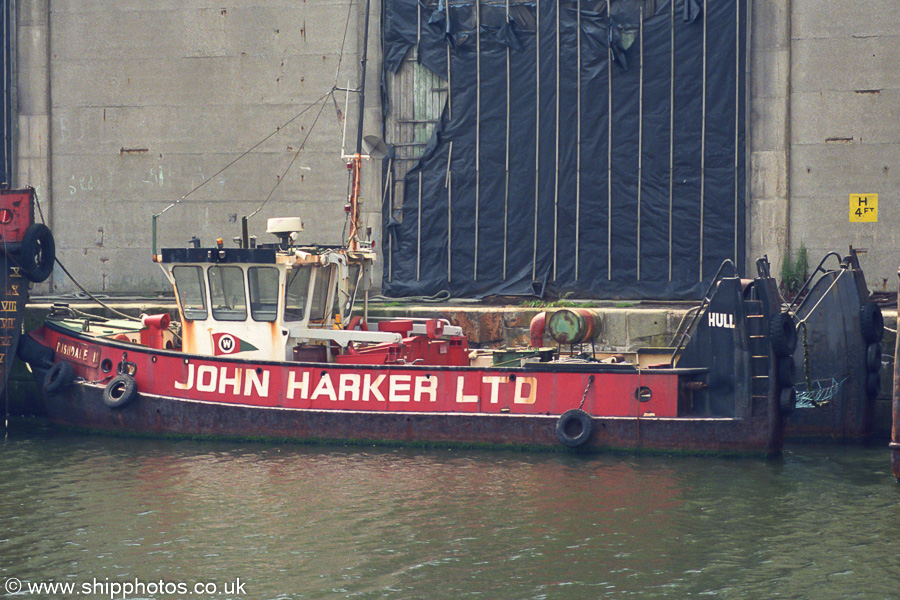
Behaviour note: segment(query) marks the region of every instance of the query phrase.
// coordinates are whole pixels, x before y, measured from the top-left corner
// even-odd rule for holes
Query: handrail
[[[788,306],[786,310],[791,312],[802,296],[803,292],[809,287],[818,272],[826,273],[827,271],[822,268],[826,260],[831,256],[837,257],[837,259],[841,268],[843,265],[843,258],[836,252],[830,250],[822,259],[816,268],[800,288],[792,301]]]
[[[732,277],[737,277],[737,271],[733,261],[730,259],[725,259],[715,274],[705,294],[701,303],[689,325],[681,334],[676,343],[671,359],[673,364],[676,357],[682,349],[689,332],[693,330],[703,310],[709,303],[711,299],[710,295],[713,289],[722,277],[722,272],[726,265],[730,265],[731,269]]]

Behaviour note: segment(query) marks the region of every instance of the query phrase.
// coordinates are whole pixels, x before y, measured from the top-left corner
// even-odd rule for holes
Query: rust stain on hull
[[[556,434],[557,416],[536,415],[361,412],[302,409],[268,409],[239,405],[221,405],[155,396],[141,393],[135,401],[120,410],[111,410],[102,403],[103,385],[72,384],[64,393],[43,398],[55,424],[67,427],[139,435],[167,435],[215,438],[285,440],[300,442],[332,441],[355,443],[542,447],[563,449]],[[768,419],[688,418],[648,418],[592,417],[592,436],[584,448],[693,453],[773,455],[779,451],[766,444],[771,436]]]

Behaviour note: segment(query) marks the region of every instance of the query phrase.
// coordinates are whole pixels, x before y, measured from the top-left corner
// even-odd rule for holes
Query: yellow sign
[[[878,194],[849,194],[849,222],[878,222]]]

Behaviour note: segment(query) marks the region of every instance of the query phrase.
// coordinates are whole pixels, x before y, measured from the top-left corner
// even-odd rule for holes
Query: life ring
[[[872,343],[867,346],[866,357],[866,364],[868,372],[872,373],[880,371],[882,363],[882,348],[880,343]]]
[[[47,279],[52,272],[55,259],[55,243],[52,233],[48,227],[41,223],[33,223],[26,231],[23,237],[19,251],[19,266],[23,275],[32,282],[39,283]]]
[[[355,315],[347,322],[346,330],[354,330],[358,326],[361,331],[368,331],[368,327],[366,322],[359,315]]]
[[[103,401],[106,406],[110,408],[117,409],[124,407],[135,399],[137,395],[137,386],[133,377],[124,373],[116,376],[108,383],[103,393]]]
[[[74,378],[74,367],[69,363],[65,361],[61,361],[52,365],[45,376],[43,386],[44,392],[50,395],[54,395],[62,391],[71,384]]]
[[[776,356],[785,356],[792,355],[796,348],[797,342],[797,336],[795,327],[791,316],[787,313],[782,312],[771,319],[769,323],[769,338],[772,349]]]
[[[796,378],[796,365],[793,356],[782,356],[777,359],[776,368],[776,378],[778,385],[785,388],[792,387]]]
[[[592,430],[592,421],[590,415],[581,409],[569,409],[557,420],[556,429],[557,436],[561,443],[569,447],[575,448],[583,445],[589,440]]]
[[[782,389],[779,400],[781,412],[786,415],[793,413],[796,407],[796,391],[793,387]]]
[[[883,336],[884,330],[884,322],[882,313],[880,308],[875,302],[866,302],[860,309],[860,327],[862,335],[866,342],[871,343],[880,342]]]

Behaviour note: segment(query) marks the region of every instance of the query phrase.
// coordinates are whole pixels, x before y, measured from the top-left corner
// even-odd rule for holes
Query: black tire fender
[[[40,343],[27,334],[22,334],[19,338],[16,350],[16,357],[35,368],[50,368],[53,364],[54,353],[52,349]]]
[[[781,412],[785,415],[789,415],[795,411],[797,399],[795,388],[785,388],[781,390],[779,400]]]
[[[867,302],[860,307],[860,327],[862,335],[867,343],[873,343],[880,342],[883,337],[884,329],[884,322],[882,313],[880,308],[875,302]]]
[[[796,379],[796,366],[793,356],[783,356],[778,358],[776,364],[776,378],[778,385],[784,388],[788,388],[793,386]]]
[[[39,223],[34,223],[25,231],[19,251],[19,266],[23,275],[32,282],[39,283],[47,279],[53,270],[55,258],[55,242],[51,231],[46,225]]]
[[[788,313],[782,312],[772,318],[769,323],[769,338],[772,349],[775,355],[780,357],[792,355],[796,348],[797,342],[797,335],[793,320]]]
[[[875,342],[868,345],[866,352],[866,363],[867,371],[871,373],[880,372],[882,364],[882,348],[880,343]]]
[[[584,445],[590,438],[592,431],[592,421],[590,415],[581,409],[571,409],[562,414],[556,423],[556,430],[557,436],[561,443],[569,447],[574,448]]]
[[[880,372],[871,372],[866,375],[866,382],[865,387],[866,393],[869,398],[876,398],[880,392],[881,384],[881,377]]]
[[[52,365],[46,374],[43,384],[43,388],[44,392],[50,395],[55,395],[62,391],[70,385],[74,379],[74,367],[69,363],[65,361],[61,361]]]
[[[133,401],[137,395],[137,386],[133,377],[127,374],[119,374],[108,383],[103,393],[103,401],[106,406],[113,409],[119,409],[124,407]]]

